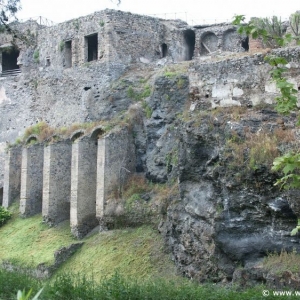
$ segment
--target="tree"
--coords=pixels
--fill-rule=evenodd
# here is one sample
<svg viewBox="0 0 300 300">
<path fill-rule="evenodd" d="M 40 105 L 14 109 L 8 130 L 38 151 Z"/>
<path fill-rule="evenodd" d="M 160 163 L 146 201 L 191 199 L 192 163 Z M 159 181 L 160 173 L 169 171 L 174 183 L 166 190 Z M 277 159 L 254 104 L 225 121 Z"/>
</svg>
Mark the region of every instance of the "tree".
<svg viewBox="0 0 300 300">
<path fill-rule="evenodd" d="M 0 25 L 5 28 L 9 27 L 8 23 L 15 21 L 16 19 L 16 13 L 21 9 L 20 0 L 0 0 Z"/>
</svg>

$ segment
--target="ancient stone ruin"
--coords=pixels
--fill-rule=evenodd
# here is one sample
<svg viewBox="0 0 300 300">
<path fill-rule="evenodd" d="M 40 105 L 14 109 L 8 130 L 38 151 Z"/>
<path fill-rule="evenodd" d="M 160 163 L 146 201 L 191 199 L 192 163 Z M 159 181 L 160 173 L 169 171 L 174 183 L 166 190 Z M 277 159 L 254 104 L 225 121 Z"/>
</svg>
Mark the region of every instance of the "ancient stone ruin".
<svg viewBox="0 0 300 300">
<path fill-rule="evenodd" d="M 283 249 L 300 251 L 298 242 L 289 234 L 300 214 L 297 193 L 281 191 L 274 184 L 277 178 L 263 162 L 247 170 L 250 150 L 246 149 L 240 157 L 247 159 L 240 166 L 234 165 L 235 155 L 231 142 L 253 139 L 263 133 L 278 134 L 284 142 L 289 135 L 299 137 L 299 132 L 293 127 L 295 116 L 283 117 L 273 110 L 274 98 L 279 93 L 269 75 L 270 67 L 264 60 L 267 51 L 283 56 L 289 61 L 286 77 L 300 91 L 300 46 L 275 49 L 261 49 L 262 43 L 237 34 L 236 27 L 230 24 L 191 26 L 180 20 L 165 20 L 113 10 L 106 10 L 49 27 L 41 26 L 32 21 L 17 25 L 25 33 L 30 33 L 30 43 L 18 41 L 16 47 L 12 45 L 10 36 L 0 35 L 0 64 L 2 68 L 0 83 L 0 201 L 6 208 L 20 197 L 20 214 L 25 217 L 41 212 L 44 221 L 51 225 L 70 219 L 71 232 L 80 239 L 97 225 L 105 226 L 104 216 L 107 212 L 107 203 L 116 188 L 121 186 L 134 173 L 158 183 L 178 183 L 178 198 L 170 199 L 158 226 L 172 252 L 173 258 L 181 273 L 196 280 L 232 280 L 241 266 L 250 269 L 269 252 L 279 252 Z M 7 146 L 24 134 L 25 129 L 42 121 L 53 127 L 68 128 L 75 123 L 83 124 L 98 121 L 116 120 L 120 123 L 110 131 L 98 125 L 90 131 L 78 130 L 66 138 L 58 137 L 42 141 L 33 134 L 21 145 Z M 278 141 L 277 150 L 282 151 L 290 144 Z M 126 121 L 127 115 L 131 116 L 130 127 Z M 256 281 L 265 281 L 262 274 Z M 291 139 L 293 144 L 297 145 L 297 139 Z"/>
<path fill-rule="evenodd" d="M 72 233 L 77 237 L 82 237 L 99 224 L 103 215 L 105 199 L 121 181 L 125 181 L 129 173 L 135 171 L 135 155 L 131 136 L 126 129 L 98 138 L 99 134 L 103 132 L 101 128 L 95 128 L 90 136 L 80 137 L 77 132 L 69 139 L 46 145 L 38 143 L 30 145 L 35 136 L 29 137 L 23 150 L 19 147 L 8 150 L 5 170 L 3 206 L 8 207 L 16 198 L 20 197 L 20 216 L 28 217 L 42 212 L 43 220 L 50 225 L 55 225 L 62 221 L 70 219 Z"/>
</svg>

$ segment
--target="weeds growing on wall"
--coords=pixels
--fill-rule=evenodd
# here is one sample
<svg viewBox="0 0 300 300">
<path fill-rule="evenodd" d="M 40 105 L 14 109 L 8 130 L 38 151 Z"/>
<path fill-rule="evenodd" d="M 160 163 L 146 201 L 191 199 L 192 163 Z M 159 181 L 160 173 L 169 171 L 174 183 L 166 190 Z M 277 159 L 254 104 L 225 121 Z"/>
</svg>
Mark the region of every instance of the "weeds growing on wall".
<svg viewBox="0 0 300 300">
<path fill-rule="evenodd" d="M 141 89 L 136 89 L 132 86 L 129 86 L 127 90 L 127 94 L 128 98 L 130 98 L 136 101 L 140 101 L 150 96 L 152 91 L 151 86 L 148 84 L 147 84 Z"/>
<path fill-rule="evenodd" d="M 35 63 L 39 63 L 41 61 L 39 60 L 40 56 L 39 49 L 36 49 L 33 54 L 33 58 Z"/>
</svg>

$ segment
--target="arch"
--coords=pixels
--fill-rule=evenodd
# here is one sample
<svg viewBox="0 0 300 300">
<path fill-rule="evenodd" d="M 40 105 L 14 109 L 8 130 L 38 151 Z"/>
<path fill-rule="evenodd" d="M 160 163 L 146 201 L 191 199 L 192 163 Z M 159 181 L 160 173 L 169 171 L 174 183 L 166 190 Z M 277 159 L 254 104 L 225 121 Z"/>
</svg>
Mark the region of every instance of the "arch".
<svg viewBox="0 0 300 300">
<path fill-rule="evenodd" d="M 27 139 L 25 143 L 25 145 L 28 145 L 37 143 L 39 140 L 38 136 L 33 134 L 34 135 L 30 135 Z"/>
<path fill-rule="evenodd" d="M 183 34 L 185 45 L 185 59 L 183 60 L 189 61 L 187 60 L 192 60 L 194 54 L 195 44 L 195 33 L 193 30 L 189 29 L 183 32 Z"/>
<path fill-rule="evenodd" d="M 93 129 L 91 134 L 90 137 L 92 139 L 98 140 L 105 132 L 105 130 L 102 126 L 98 126 Z"/>
<path fill-rule="evenodd" d="M 200 38 L 200 55 L 206 55 L 210 53 L 218 50 L 218 37 L 212 32 L 204 32 Z"/>
<path fill-rule="evenodd" d="M 80 130 L 82 129 L 78 130 L 77 130 L 71 134 L 70 138 L 72 142 L 74 142 L 78 139 L 83 136 L 85 132 L 83 131 L 85 130 Z"/>
<path fill-rule="evenodd" d="M 161 48 L 161 58 L 162 58 L 166 57 L 168 53 L 168 49 L 167 44 L 163 43 L 160 48 Z"/>
<path fill-rule="evenodd" d="M 244 48 L 246 50 L 244 47 L 242 47 L 242 43 L 240 35 L 237 33 L 235 28 L 231 28 L 223 32 L 222 47 L 222 49 L 223 51 L 238 52 L 242 51 L 242 48 Z"/>
<path fill-rule="evenodd" d="M 18 60 L 20 53 L 19 49 L 13 46 L 12 46 L 5 48 L 1 48 L 2 56 L 2 71 L 7 71 L 19 69 Z"/>
</svg>

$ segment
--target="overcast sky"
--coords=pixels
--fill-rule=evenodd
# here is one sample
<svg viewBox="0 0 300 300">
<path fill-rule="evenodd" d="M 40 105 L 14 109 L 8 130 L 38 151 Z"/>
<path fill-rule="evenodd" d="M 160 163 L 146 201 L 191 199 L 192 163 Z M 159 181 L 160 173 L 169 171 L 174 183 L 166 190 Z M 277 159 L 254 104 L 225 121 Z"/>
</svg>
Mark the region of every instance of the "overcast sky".
<svg viewBox="0 0 300 300">
<path fill-rule="evenodd" d="M 255 16 L 258 17 L 269 17 L 274 15 L 283 17 L 281 19 L 287 19 L 290 14 L 300 9 L 300 0 L 294 0 L 205 0 L 207 1 L 196 0 L 123 0 L 118 7 L 114 0 L 21 0 L 22 10 L 18 14 L 18 18 L 24 20 L 38 16 L 42 16 L 56 23 L 59 23 L 71 19 L 90 14 L 94 12 L 108 8 L 148 15 L 155 15 L 162 18 L 179 18 L 189 22 L 192 25 L 196 24 L 220 22 L 221 21 L 231 21 L 234 14 L 243 14 L 249 17 Z"/>
</svg>

